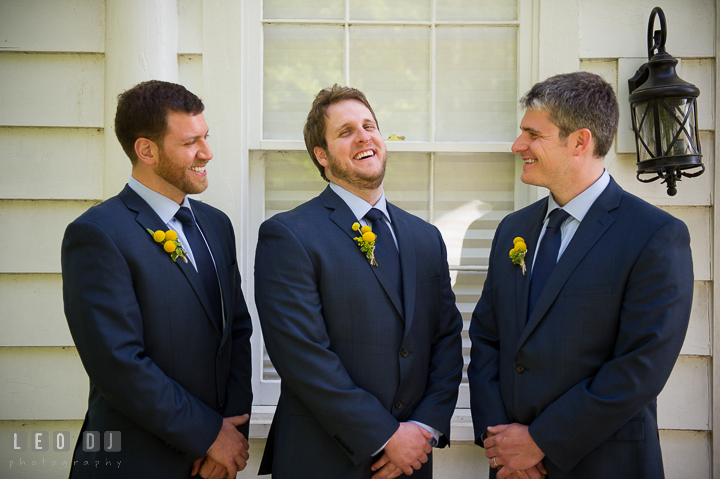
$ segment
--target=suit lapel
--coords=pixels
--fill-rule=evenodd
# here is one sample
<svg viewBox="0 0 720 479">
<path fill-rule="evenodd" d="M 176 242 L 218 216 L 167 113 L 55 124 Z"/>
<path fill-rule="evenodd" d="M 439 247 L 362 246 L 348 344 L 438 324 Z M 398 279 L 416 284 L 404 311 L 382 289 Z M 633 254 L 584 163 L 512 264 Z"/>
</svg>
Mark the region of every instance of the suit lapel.
<svg viewBox="0 0 720 479">
<path fill-rule="evenodd" d="M 146 232 L 147 228 L 155 231 L 159 229 L 166 230 L 167 226 L 147 203 L 128 186 L 118 195 L 129 209 L 137 213 L 136 220 Z M 179 258 L 175 263 L 191 285 L 207 314 L 209 319 L 212 317 L 207 298 L 198 274 L 190 262 L 186 263 Z M 157 249 L 170 260 L 169 254 L 163 252 L 162 248 Z M 219 331 L 217 337 L 220 339 Z"/>
<path fill-rule="evenodd" d="M 227 276 L 227 272 L 223 265 L 227 264 L 219 240 L 219 236 L 212 226 L 211 222 L 207 218 L 200 209 L 193 205 L 193 212 L 197 222 L 207 242 L 213 257 L 221 291 L 223 305 L 222 311 L 226 312 L 230 311 L 229 301 L 230 297 L 229 284 Z M 211 310 L 205 306 L 206 311 L 211 318 L 213 316 Z M 227 324 L 221 318 L 220 324 Z M 212 321 L 213 325 L 217 325 L 218 321 Z"/>
<path fill-rule="evenodd" d="M 533 312 L 522 334 L 518 345 L 518 349 L 538 324 L 559 295 L 570 276 L 590 250 L 600 239 L 605 232 L 616 220 L 608 212 L 617 207 L 623 190 L 611 179 L 610 183 L 606 189 L 598 198 L 592 206 L 578 228 L 549 278 L 540 296 Z"/>
<path fill-rule="evenodd" d="M 524 276 L 520 270 L 516 275 L 516 288 L 518 301 L 517 302 L 517 313 L 516 317 L 518 326 L 520 333 L 526 328 L 529 297 L 529 289 L 532 265 L 539 237 L 547 208 L 547 198 L 539 204 L 539 208 L 532 216 L 530 222 L 526 231 L 530 231 L 526 244 L 528 248 L 525 258 L 526 272 Z M 512 245 L 502 245 L 510 247 Z"/>
<path fill-rule="evenodd" d="M 333 192 L 331 188 L 327 187 L 320 196 L 326 208 L 331 209 L 330 218 L 339 228 L 345 232 L 354 244 L 358 254 L 362 254 L 359 248 L 353 238 L 357 236 L 357 232 L 352 231 L 351 227 L 357 220 L 352 212 L 345 202 Z M 398 312 L 402 315 L 403 308 L 401 299 L 391 279 L 382 267 L 378 266 L 372 266 L 366 259 L 366 263 L 378 280 Z"/>
<path fill-rule="evenodd" d="M 403 220 L 398 212 L 398 208 L 388 202 L 388 210 L 391 215 L 393 229 L 397 239 L 401 263 L 401 272 L 403 280 L 405 331 L 405 336 L 410 329 L 414 312 L 416 289 L 416 257 L 414 239 L 407 224 Z"/>
</svg>

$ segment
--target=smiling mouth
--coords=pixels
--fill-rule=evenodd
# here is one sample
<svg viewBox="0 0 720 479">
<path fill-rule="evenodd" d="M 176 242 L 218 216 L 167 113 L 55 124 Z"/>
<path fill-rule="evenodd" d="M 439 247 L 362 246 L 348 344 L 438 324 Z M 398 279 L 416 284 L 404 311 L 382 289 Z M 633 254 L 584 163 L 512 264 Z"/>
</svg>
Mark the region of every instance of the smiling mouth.
<svg viewBox="0 0 720 479">
<path fill-rule="evenodd" d="M 204 165 L 202 166 L 194 166 L 190 167 L 191 170 L 197 173 L 203 174 L 206 170 L 206 166 Z"/>
<path fill-rule="evenodd" d="M 539 160 L 535 159 L 523 159 L 525 165 L 526 164 L 533 164 L 537 162 Z"/>
<path fill-rule="evenodd" d="M 359 160 L 372 156 L 376 155 L 375 154 L 374 150 L 364 150 L 353 157 L 354 160 Z"/>
</svg>

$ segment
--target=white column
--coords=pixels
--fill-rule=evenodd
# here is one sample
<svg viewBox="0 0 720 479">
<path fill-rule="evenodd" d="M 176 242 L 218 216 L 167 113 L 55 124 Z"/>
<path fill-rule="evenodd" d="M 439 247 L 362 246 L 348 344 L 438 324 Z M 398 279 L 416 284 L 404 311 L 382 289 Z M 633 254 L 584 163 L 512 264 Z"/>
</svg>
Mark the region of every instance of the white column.
<svg viewBox="0 0 720 479">
<path fill-rule="evenodd" d="M 105 0 L 106 25 L 105 29 L 104 136 L 104 164 L 103 197 L 106 199 L 118 193 L 126 183 L 131 171 L 131 164 L 117 140 L 114 130 L 114 120 L 118 95 L 140 82 L 152 79 L 178 82 L 177 48 L 178 38 L 178 15 L 177 0 Z"/>
</svg>

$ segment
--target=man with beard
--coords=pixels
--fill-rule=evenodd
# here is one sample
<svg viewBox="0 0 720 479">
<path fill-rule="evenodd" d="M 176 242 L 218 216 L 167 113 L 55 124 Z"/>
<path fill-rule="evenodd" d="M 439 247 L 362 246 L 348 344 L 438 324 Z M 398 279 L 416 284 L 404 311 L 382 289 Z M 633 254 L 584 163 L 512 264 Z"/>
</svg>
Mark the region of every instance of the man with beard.
<svg viewBox="0 0 720 479">
<path fill-rule="evenodd" d="M 322 177 L 331 183 L 319 196 L 289 212 L 276 215 L 261 225 L 255 265 L 255 294 L 267 351 L 282 380 L 281 393 L 259 474 L 272 473 L 274 479 L 296 478 L 392 478 L 404 473 L 423 478 L 432 478 L 432 446 L 443 447 L 449 443 L 450 421 L 456 402 L 463 364 L 460 333 L 463 325 L 451 287 L 445 246 L 437 228 L 385 201 L 383 184 L 387 152 L 373 112 L 365 96 L 357 89 L 336 86 L 319 91 L 303 128 L 306 146 Z"/>
<path fill-rule="evenodd" d="M 139 84 L 119 96 L 115 122 L 116 135 L 132 164 L 132 175 L 124 191 L 87 211 L 67 227 L 62 246 L 62 268 L 65 314 L 77 349 L 90 380 L 89 407 L 74 454 L 70 477 L 184 478 L 193 475 L 232 478 L 245 467 L 248 456 L 248 420 L 252 402 L 250 342 L 251 322 L 240 286 L 233 229 L 228 216 L 209 206 L 187 198 L 186 194 L 198 194 L 207 188 L 206 164 L 212 159 L 202 101 L 182 86 L 162 81 L 147 81 Z M 97 447 L 108 441 L 106 434 L 114 435 L 115 448 L 109 453 Z"/>
</svg>

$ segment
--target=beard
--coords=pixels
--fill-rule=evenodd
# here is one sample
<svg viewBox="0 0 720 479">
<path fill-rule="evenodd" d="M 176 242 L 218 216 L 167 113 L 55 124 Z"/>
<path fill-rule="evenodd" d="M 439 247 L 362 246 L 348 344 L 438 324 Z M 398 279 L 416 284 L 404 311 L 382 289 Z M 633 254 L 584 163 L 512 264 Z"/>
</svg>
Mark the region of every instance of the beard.
<svg viewBox="0 0 720 479">
<path fill-rule="evenodd" d="M 355 171 L 347 165 L 337 160 L 332 154 L 326 152 L 328 163 L 327 167 L 333 177 L 343 181 L 357 188 L 367 190 L 374 190 L 380 187 L 383 182 L 386 168 L 387 152 L 385 151 L 381 160 L 381 168 L 377 173 L 369 172 Z"/>
<path fill-rule="evenodd" d="M 203 192 L 208 186 L 207 176 L 195 178 L 191 177 L 187 167 L 175 163 L 160 147 L 158 161 L 154 170 L 155 174 L 161 178 L 166 182 L 186 194 L 198 194 Z"/>
</svg>

